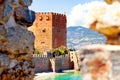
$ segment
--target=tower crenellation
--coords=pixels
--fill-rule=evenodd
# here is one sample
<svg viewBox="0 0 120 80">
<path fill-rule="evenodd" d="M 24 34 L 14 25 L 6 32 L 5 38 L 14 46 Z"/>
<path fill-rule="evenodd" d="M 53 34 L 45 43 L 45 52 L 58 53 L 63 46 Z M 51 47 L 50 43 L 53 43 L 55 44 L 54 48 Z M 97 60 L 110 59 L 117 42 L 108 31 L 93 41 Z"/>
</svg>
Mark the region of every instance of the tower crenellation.
<svg viewBox="0 0 120 80">
<path fill-rule="evenodd" d="M 49 12 L 40 12 L 36 13 L 36 19 L 33 26 L 32 27 L 34 28 L 31 28 L 31 32 L 32 30 L 35 36 L 35 48 L 42 52 L 51 50 L 52 48 L 56 48 L 61 46 L 63 46 L 61 45 L 66 46 L 66 21 L 67 23 L 66 19 L 66 15 L 64 14 Z"/>
</svg>

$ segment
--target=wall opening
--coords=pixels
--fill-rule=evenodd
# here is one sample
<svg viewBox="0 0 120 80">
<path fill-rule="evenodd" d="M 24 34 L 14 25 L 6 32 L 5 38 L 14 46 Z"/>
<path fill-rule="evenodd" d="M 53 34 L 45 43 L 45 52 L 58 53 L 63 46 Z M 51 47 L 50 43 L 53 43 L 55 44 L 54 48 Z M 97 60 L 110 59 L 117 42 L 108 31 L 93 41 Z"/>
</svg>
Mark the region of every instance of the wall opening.
<svg viewBox="0 0 120 80">
<path fill-rule="evenodd" d="M 46 31 L 46 29 L 44 29 L 41 31 L 45 33 Z"/>
</svg>

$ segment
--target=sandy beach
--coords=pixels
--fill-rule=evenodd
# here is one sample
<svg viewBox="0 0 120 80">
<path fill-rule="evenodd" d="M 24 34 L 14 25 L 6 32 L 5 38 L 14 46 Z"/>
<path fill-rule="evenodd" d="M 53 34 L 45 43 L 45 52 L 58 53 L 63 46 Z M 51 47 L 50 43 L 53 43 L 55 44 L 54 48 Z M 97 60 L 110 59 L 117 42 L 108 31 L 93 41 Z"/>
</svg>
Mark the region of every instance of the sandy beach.
<svg viewBox="0 0 120 80">
<path fill-rule="evenodd" d="M 39 73 L 35 74 L 34 80 L 44 80 L 50 77 L 50 78 L 56 76 L 56 75 L 65 74 L 63 73 L 57 73 L 53 72 L 49 72 L 47 73 Z"/>
<path fill-rule="evenodd" d="M 55 75 L 60 75 L 64 74 L 68 72 L 74 72 L 74 70 L 65 70 L 61 73 L 49 72 L 37 73 L 35 75 L 34 80 L 45 80 L 45 79 L 50 77 L 51 78 L 57 76 Z"/>
<path fill-rule="evenodd" d="M 45 78 L 47 78 L 55 74 L 56 73 L 50 72 L 48 73 L 39 73 L 35 74 L 34 80 L 45 80 Z"/>
</svg>

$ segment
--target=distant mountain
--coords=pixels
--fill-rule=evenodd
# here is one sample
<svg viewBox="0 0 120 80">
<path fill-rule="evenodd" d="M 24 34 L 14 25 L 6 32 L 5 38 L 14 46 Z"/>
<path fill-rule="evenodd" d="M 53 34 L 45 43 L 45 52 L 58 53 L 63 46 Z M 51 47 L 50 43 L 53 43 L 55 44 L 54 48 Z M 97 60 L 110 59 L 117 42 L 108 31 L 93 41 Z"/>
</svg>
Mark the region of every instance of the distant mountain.
<svg viewBox="0 0 120 80">
<path fill-rule="evenodd" d="M 98 32 L 91 30 L 90 29 L 79 26 L 70 26 L 72 27 L 68 27 L 67 30 L 67 44 L 68 48 L 74 48 L 79 49 L 80 46 L 91 44 L 104 44 L 106 40 L 106 37 L 103 35 L 98 33 Z"/>
</svg>

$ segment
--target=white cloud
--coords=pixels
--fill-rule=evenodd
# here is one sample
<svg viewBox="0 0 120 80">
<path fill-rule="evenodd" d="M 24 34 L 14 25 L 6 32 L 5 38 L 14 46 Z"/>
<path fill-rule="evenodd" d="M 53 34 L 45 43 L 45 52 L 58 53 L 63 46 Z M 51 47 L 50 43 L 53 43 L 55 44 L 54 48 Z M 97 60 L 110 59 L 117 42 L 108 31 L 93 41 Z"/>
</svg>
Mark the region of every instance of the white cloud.
<svg viewBox="0 0 120 80">
<path fill-rule="evenodd" d="M 80 25 L 82 26 L 89 27 L 89 25 L 93 22 L 97 20 L 97 21 L 103 23 L 101 24 L 112 25 L 120 26 L 120 3 L 116 2 L 112 3 L 114 4 L 109 5 L 104 2 L 96 1 L 94 1 L 89 3 L 83 4 L 84 5 L 79 4 L 73 7 L 73 8 L 70 15 L 68 17 L 68 24 L 66 25 L 71 26 L 80 26 Z"/>
</svg>

